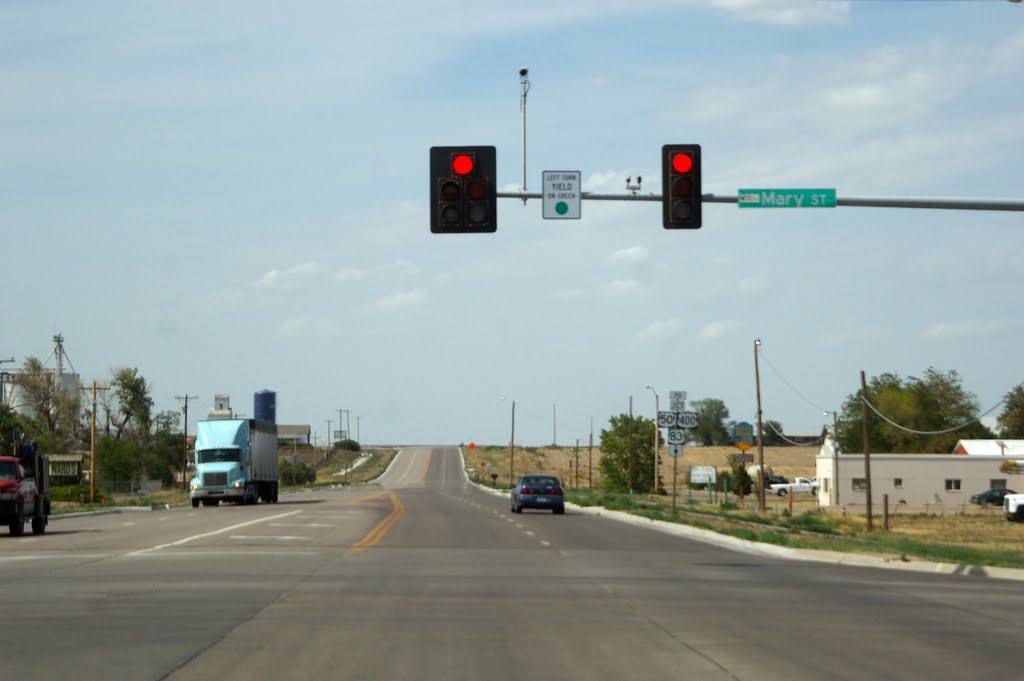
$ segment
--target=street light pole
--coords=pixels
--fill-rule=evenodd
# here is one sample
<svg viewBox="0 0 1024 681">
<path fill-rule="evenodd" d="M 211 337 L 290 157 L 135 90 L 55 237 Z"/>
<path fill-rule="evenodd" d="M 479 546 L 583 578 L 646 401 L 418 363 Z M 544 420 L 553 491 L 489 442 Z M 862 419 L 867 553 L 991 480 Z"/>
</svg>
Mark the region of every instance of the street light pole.
<svg viewBox="0 0 1024 681">
<path fill-rule="evenodd" d="M 657 496 L 658 492 L 659 453 L 659 440 L 658 413 L 660 410 L 660 399 L 658 394 L 650 384 L 645 387 L 650 390 L 654 395 L 656 400 L 655 405 L 655 411 L 653 424 L 654 426 L 654 440 L 653 444 L 654 464 L 653 493 Z"/>
<path fill-rule="evenodd" d="M 511 426 L 511 435 L 509 448 L 510 456 L 510 486 L 515 486 L 514 471 L 514 444 L 515 422 L 515 402 L 513 399 L 512 403 Z"/>
<path fill-rule="evenodd" d="M 759 367 L 758 352 L 761 342 L 758 337 L 754 342 L 755 378 L 756 385 L 757 419 L 758 459 L 759 467 L 758 475 L 759 481 L 759 510 L 762 515 L 766 511 L 765 488 L 764 460 L 763 455 L 763 435 L 761 399 L 759 377 Z"/>
</svg>

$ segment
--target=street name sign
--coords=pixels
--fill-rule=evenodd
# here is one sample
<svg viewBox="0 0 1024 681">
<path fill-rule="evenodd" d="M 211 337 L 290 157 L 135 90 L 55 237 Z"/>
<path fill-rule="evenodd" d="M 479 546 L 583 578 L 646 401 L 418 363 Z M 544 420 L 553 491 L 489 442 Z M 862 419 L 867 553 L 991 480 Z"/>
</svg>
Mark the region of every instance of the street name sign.
<svg viewBox="0 0 1024 681">
<path fill-rule="evenodd" d="M 542 219 L 581 219 L 581 171 L 543 171 L 542 176 Z"/>
<path fill-rule="evenodd" d="M 737 204 L 739 208 L 836 208 L 836 190 L 832 188 L 819 188 L 817 189 L 738 189 Z"/>
</svg>

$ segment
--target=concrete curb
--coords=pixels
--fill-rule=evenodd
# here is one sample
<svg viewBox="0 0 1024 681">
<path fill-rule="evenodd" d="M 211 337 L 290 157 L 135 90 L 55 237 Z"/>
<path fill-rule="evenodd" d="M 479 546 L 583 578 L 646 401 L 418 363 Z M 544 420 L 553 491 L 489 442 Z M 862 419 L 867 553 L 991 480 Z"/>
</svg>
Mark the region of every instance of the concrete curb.
<svg viewBox="0 0 1024 681">
<path fill-rule="evenodd" d="M 904 560 L 881 556 L 810 549 L 797 549 L 746 540 L 683 524 L 650 519 L 624 512 L 611 510 L 600 507 L 587 507 L 566 503 L 567 508 L 574 512 L 607 517 L 625 523 L 643 527 L 749 554 L 828 564 L 889 569 L 921 573 L 941 574 L 1024 581 L 1024 569 L 931 562 L 912 559 Z M 466 480 L 489 494 L 508 499 L 508 492 L 487 487 L 471 480 Z"/>
</svg>

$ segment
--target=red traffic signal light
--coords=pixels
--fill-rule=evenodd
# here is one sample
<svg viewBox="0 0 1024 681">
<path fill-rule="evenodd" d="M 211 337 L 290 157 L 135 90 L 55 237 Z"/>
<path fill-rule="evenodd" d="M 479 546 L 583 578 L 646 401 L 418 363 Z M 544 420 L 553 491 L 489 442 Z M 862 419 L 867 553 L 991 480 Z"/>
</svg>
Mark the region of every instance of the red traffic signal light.
<svg viewBox="0 0 1024 681">
<path fill-rule="evenodd" d="M 702 222 L 701 165 L 701 145 L 687 144 L 680 145 L 663 145 L 662 150 L 662 168 L 663 190 L 662 196 L 663 212 L 663 226 L 667 229 L 701 228 Z"/>
<path fill-rule="evenodd" d="M 472 233 L 495 232 L 497 228 L 496 201 L 496 149 L 492 146 L 471 146 L 467 147 L 430 147 L 431 197 L 431 232 L 436 233 Z"/>
</svg>

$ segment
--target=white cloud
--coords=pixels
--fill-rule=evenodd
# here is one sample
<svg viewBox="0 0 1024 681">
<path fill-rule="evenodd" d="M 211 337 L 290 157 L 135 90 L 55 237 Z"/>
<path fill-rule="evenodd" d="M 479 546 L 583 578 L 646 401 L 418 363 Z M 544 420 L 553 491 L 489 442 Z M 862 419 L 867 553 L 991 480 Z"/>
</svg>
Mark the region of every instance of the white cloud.
<svg viewBox="0 0 1024 681">
<path fill-rule="evenodd" d="M 335 279 L 340 282 L 355 281 L 365 280 L 369 274 L 366 270 L 346 267 L 338 270 L 335 274 Z"/>
<path fill-rule="evenodd" d="M 995 335 L 1007 327 L 1003 321 L 993 321 L 984 323 L 960 322 L 943 322 L 934 324 L 926 328 L 921 335 L 926 338 L 971 338 Z"/>
<path fill-rule="evenodd" d="M 614 295 L 622 295 L 636 292 L 640 290 L 641 286 L 636 280 L 613 280 L 605 285 L 604 290 L 608 293 Z"/>
<path fill-rule="evenodd" d="M 656 321 L 636 333 L 634 339 L 640 342 L 647 342 L 660 341 L 676 336 L 682 327 L 682 320 L 675 318 Z"/>
<path fill-rule="evenodd" d="M 327 270 L 326 266 L 316 261 L 309 261 L 283 269 L 273 269 L 268 272 L 259 280 L 258 285 L 273 288 L 289 288 L 295 286 L 304 280 L 316 278 Z"/>
<path fill-rule="evenodd" d="M 729 334 L 738 329 L 743 325 L 739 322 L 730 320 L 731 321 L 713 322 L 709 323 L 703 326 L 699 333 L 700 338 L 704 340 L 713 340 Z"/>
<path fill-rule="evenodd" d="M 609 260 L 614 263 L 633 264 L 640 264 L 646 262 L 649 258 L 649 250 L 644 246 L 640 245 L 626 248 L 615 251 L 609 256 Z"/>
<path fill-rule="evenodd" d="M 302 315 L 289 318 L 282 322 L 277 330 L 277 335 L 282 338 L 310 337 L 321 338 L 332 336 L 335 330 L 334 323 L 325 318 L 306 315 Z"/>
<path fill-rule="evenodd" d="M 379 300 L 375 304 L 376 308 L 388 310 L 403 307 L 420 305 L 426 301 L 426 295 L 421 291 L 416 289 L 409 291 L 395 293 Z"/>
<path fill-rule="evenodd" d="M 810 2 L 806 0 L 709 0 L 710 6 L 722 9 L 740 21 L 763 23 L 776 25 L 835 24 L 845 23 L 850 13 L 850 3 L 846 1 L 824 1 Z"/>
</svg>

